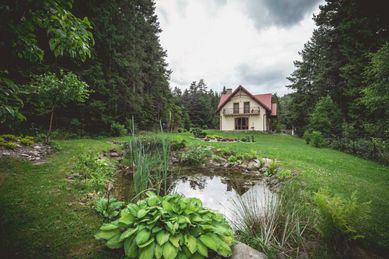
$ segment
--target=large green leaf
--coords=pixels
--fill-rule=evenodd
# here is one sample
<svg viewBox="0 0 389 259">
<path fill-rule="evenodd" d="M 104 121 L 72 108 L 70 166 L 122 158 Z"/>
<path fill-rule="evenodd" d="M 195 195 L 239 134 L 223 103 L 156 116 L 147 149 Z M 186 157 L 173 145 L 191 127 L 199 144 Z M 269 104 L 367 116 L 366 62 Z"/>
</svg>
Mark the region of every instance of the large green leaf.
<svg viewBox="0 0 389 259">
<path fill-rule="evenodd" d="M 103 224 L 100 228 L 100 230 L 107 231 L 117 229 L 119 228 L 118 225 L 113 224 L 109 223 L 111 224 Z"/>
<path fill-rule="evenodd" d="M 144 230 L 139 231 L 136 236 L 136 243 L 138 246 L 143 244 L 146 243 L 149 239 L 151 234 L 149 230 L 145 229 L 142 229 Z"/>
<path fill-rule="evenodd" d="M 147 210 L 145 209 L 140 209 L 137 213 L 137 218 L 142 218 L 147 214 Z"/>
<path fill-rule="evenodd" d="M 173 259 L 177 256 L 178 250 L 178 249 L 169 242 L 168 242 L 163 245 L 163 255 L 164 259 Z"/>
<path fill-rule="evenodd" d="M 185 244 L 191 253 L 194 254 L 196 252 L 197 248 L 197 242 L 196 238 L 190 235 L 189 234 L 186 238 L 186 242 Z"/>
<path fill-rule="evenodd" d="M 158 244 L 156 244 L 154 252 L 155 257 L 158 259 L 160 259 L 163 255 L 163 250 L 162 246 L 161 246 Z"/>
<path fill-rule="evenodd" d="M 208 248 L 199 240 L 197 240 L 197 249 L 198 253 L 205 257 L 208 257 Z"/>
<path fill-rule="evenodd" d="M 147 246 L 143 248 L 140 249 L 140 254 L 139 259 L 153 259 L 154 257 L 154 253 L 155 243 L 153 242 L 151 243 Z"/>
<path fill-rule="evenodd" d="M 162 245 L 166 243 L 169 239 L 170 234 L 166 232 L 163 230 L 159 232 L 158 232 L 156 236 L 157 243 L 162 246 Z"/>
<path fill-rule="evenodd" d="M 135 242 L 134 238 L 129 238 L 124 241 L 124 245 L 125 255 L 128 257 L 132 258 L 136 258 L 138 253 L 138 248 Z"/>
<path fill-rule="evenodd" d="M 99 240 L 103 240 L 101 239 L 107 240 L 111 239 L 114 236 L 120 234 L 120 230 L 118 229 L 113 229 L 115 230 L 103 231 L 99 231 L 95 236 L 96 239 Z"/>
<path fill-rule="evenodd" d="M 127 238 L 132 236 L 138 229 L 139 228 L 129 228 L 121 234 L 120 239 L 121 241 Z"/>
<path fill-rule="evenodd" d="M 171 236 L 170 236 L 169 240 L 174 246 L 178 248 L 180 246 L 179 242 L 182 236 L 183 235 L 178 234 L 177 235 Z"/>
<path fill-rule="evenodd" d="M 121 216 L 120 214 L 119 222 L 127 225 L 132 224 L 134 221 L 134 217 L 130 212 L 128 209 L 125 209 L 121 211 Z"/>
<path fill-rule="evenodd" d="M 118 234 L 114 236 L 106 242 L 106 246 L 112 249 L 119 248 L 122 246 L 122 242 L 120 240 L 120 234 Z"/>
<path fill-rule="evenodd" d="M 219 247 L 218 243 L 218 239 L 216 239 L 210 234 L 204 234 L 206 235 L 201 235 L 200 238 L 199 238 L 202 243 L 209 248 L 215 251 L 217 251 L 218 247 Z"/>
</svg>

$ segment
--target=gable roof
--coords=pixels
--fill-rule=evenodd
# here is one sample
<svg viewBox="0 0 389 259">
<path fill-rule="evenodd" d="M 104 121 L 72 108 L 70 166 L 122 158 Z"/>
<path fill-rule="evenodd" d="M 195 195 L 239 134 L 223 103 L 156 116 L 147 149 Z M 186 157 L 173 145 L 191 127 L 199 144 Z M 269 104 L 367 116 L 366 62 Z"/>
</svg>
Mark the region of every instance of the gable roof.
<svg viewBox="0 0 389 259">
<path fill-rule="evenodd" d="M 219 112 L 224 105 L 240 90 L 242 90 L 243 91 L 255 101 L 266 109 L 267 111 L 271 112 L 271 116 L 276 116 L 277 114 L 277 105 L 276 103 L 272 103 L 272 95 L 271 93 L 265 94 L 261 94 L 253 95 L 246 89 L 242 86 L 238 86 L 231 94 L 222 94 L 220 98 L 220 99 L 216 112 Z"/>
</svg>

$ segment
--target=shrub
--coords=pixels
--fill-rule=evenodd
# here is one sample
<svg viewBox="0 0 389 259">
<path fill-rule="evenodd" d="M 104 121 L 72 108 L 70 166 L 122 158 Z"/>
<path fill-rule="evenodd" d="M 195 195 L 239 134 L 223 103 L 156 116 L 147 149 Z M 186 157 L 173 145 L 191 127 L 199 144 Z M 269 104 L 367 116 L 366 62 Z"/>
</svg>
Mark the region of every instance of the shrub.
<svg viewBox="0 0 389 259">
<path fill-rule="evenodd" d="M 269 165 L 269 166 L 266 171 L 265 175 L 267 176 L 271 176 L 276 175 L 279 169 L 279 166 L 277 162 L 276 161 L 272 161 Z"/>
<path fill-rule="evenodd" d="M 21 138 L 20 141 L 23 145 L 28 146 L 32 146 L 30 145 L 34 144 L 33 138 L 31 137 L 23 137 L 25 138 Z"/>
<path fill-rule="evenodd" d="M 4 134 L 0 136 L 6 141 L 12 142 L 16 142 L 18 139 L 18 137 L 14 135 L 10 134 Z"/>
<path fill-rule="evenodd" d="M 179 128 L 178 127 L 177 132 L 180 133 L 184 132 L 184 129 L 183 128 Z"/>
<path fill-rule="evenodd" d="M 228 162 L 231 163 L 237 163 L 238 159 L 236 156 L 232 155 L 228 158 Z"/>
<path fill-rule="evenodd" d="M 288 179 L 292 177 L 293 175 L 292 171 L 287 169 L 283 169 L 285 170 L 281 170 L 276 173 L 276 175 L 279 179 L 283 181 Z"/>
<path fill-rule="evenodd" d="M 193 128 L 192 130 L 191 128 L 191 133 L 195 136 L 193 137 L 200 138 L 205 138 L 207 135 L 207 133 L 203 131 L 199 128 Z"/>
<path fill-rule="evenodd" d="M 113 122 L 111 125 L 111 134 L 114 136 L 122 136 L 127 135 L 128 132 L 124 125 L 121 124 L 116 122 Z"/>
<path fill-rule="evenodd" d="M 17 145 L 16 143 L 12 142 L 6 142 L 4 143 L 3 141 L 3 145 L 5 148 L 13 150 L 16 149 Z"/>
<path fill-rule="evenodd" d="M 108 182 L 112 177 L 114 169 L 113 164 L 108 160 L 103 159 L 99 159 L 98 156 L 92 153 L 86 154 L 80 154 L 77 158 L 72 171 L 79 174 L 81 179 L 87 188 L 95 189 L 95 191 L 99 191 L 103 190 Z"/>
<path fill-rule="evenodd" d="M 304 133 L 303 137 L 307 145 L 308 144 L 309 144 L 311 140 L 311 132 L 307 130 L 304 132 Z"/>
<path fill-rule="evenodd" d="M 208 147 L 196 146 L 191 148 L 185 152 L 182 153 L 181 158 L 181 163 L 185 165 L 192 166 L 194 166 L 202 164 L 207 158 L 211 157 L 212 153 Z"/>
<path fill-rule="evenodd" d="M 325 143 L 324 138 L 321 132 L 317 131 L 313 131 L 311 134 L 311 144 L 315 147 L 322 147 Z"/>
<path fill-rule="evenodd" d="M 111 220 L 115 218 L 119 215 L 120 211 L 124 206 L 125 203 L 114 198 L 109 199 L 105 198 L 101 198 L 96 201 L 95 208 L 97 212 L 107 220 Z"/>
<path fill-rule="evenodd" d="M 186 146 L 186 141 L 184 140 L 180 140 L 182 141 L 173 141 L 170 143 L 170 147 L 171 151 L 176 151 L 184 149 Z"/>
<path fill-rule="evenodd" d="M 255 136 L 253 134 L 251 137 L 251 142 L 255 142 Z"/>
<path fill-rule="evenodd" d="M 361 226 L 365 225 L 370 216 L 370 202 L 360 202 L 357 196 L 357 192 L 353 192 L 350 198 L 346 199 L 339 195 L 331 195 L 328 190 L 322 189 L 314 194 L 314 201 L 320 216 L 319 218 L 318 229 L 323 238 L 331 243 L 342 245 L 341 242 L 345 242 L 356 239 L 363 238 Z"/>
<path fill-rule="evenodd" d="M 162 197 L 148 191 L 147 198 L 136 203 L 130 203 L 121 211 L 119 219 L 107 224 L 103 224 L 99 231 L 94 237 L 99 240 L 107 240 L 106 245 L 111 249 L 124 247 L 125 257 L 136 258 L 163 258 L 167 259 L 180 258 L 203 258 L 209 256 L 209 250 L 214 251 L 220 255 L 226 257 L 231 256 L 231 247 L 234 242 L 232 230 L 222 215 L 211 210 L 203 208 L 202 203 L 198 198 L 186 198 L 178 194 L 173 194 Z"/>
</svg>

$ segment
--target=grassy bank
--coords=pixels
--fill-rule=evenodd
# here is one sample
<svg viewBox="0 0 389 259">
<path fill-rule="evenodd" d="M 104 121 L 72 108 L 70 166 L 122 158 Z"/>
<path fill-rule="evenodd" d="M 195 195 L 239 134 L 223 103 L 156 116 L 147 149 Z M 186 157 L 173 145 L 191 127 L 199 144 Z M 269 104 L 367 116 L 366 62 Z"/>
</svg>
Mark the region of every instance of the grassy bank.
<svg viewBox="0 0 389 259">
<path fill-rule="evenodd" d="M 46 164 L 40 165 L 33 165 L 28 162 L 6 158 L 0 158 L 0 251 L 1 257 L 38 258 L 68 257 L 83 258 L 99 258 L 114 257 L 119 255 L 105 248 L 98 242 L 94 240 L 93 235 L 102 222 L 91 207 L 80 204 L 84 194 L 67 182 L 66 175 L 71 170 L 73 158 L 82 153 L 90 151 L 98 152 L 109 149 L 113 146 L 107 139 L 92 140 L 87 138 L 79 140 L 58 141 L 62 149 L 51 156 Z M 387 218 L 389 214 L 389 167 L 385 166 L 330 149 L 318 149 L 305 144 L 303 140 L 289 136 L 261 134 L 255 133 L 256 143 L 215 143 L 205 142 L 195 139 L 188 133 L 170 133 L 163 136 L 167 138 L 178 140 L 186 140 L 189 145 L 210 145 L 243 153 L 255 151 L 264 157 L 274 158 L 280 161 L 283 166 L 299 171 L 301 181 L 306 190 L 315 191 L 321 187 L 328 187 L 331 192 L 350 195 L 352 191 L 357 190 L 362 201 L 372 200 L 372 218 L 369 224 L 369 233 L 368 240 L 375 244 L 389 248 L 389 226 Z M 225 133 L 213 131 L 207 133 L 235 137 L 242 137 L 251 133 Z M 115 140 L 129 140 L 127 136 Z"/>
</svg>

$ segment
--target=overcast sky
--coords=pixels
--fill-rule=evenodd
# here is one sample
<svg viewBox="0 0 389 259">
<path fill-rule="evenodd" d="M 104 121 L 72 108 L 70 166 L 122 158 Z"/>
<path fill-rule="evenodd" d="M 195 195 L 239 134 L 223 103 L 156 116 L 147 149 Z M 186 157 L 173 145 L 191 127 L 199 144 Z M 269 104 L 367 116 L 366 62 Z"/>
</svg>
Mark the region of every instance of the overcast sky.
<svg viewBox="0 0 389 259">
<path fill-rule="evenodd" d="M 191 82 L 203 78 L 209 88 L 219 91 L 225 86 L 232 89 L 241 84 L 254 93 L 277 93 L 281 96 L 291 91 L 284 86 L 290 83 L 286 78 L 294 70 L 293 61 L 299 58 L 298 52 L 302 49 L 304 44 L 310 37 L 315 26 L 312 17 L 313 12 L 317 13 L 320 0 L 156 0 L 157 11 L 162 31 L 160 38 L 162 46 L 167 52 L 167 61 L 172 72 L 170 81 L 172 89 L 177 86 L 183 89 L 188 87 Z"/>
</svg>

